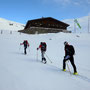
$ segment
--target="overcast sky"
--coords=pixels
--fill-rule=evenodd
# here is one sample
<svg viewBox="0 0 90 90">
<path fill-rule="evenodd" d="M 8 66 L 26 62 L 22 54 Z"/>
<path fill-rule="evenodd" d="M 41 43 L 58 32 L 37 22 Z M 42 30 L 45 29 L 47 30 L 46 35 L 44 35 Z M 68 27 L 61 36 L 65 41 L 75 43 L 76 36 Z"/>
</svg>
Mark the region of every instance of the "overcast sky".
<svg viewBox="0 0 90 90">
<path fill-rule="evenodd" d="M 52 17 L 54 18 L 63 21 L 61 20 L 68 19 L 77 18 L 85 16 L 88 16 L 90 13 L 90 0 L 0 0 L 0 18 L 4 18 L 9 20 L 19 22 L 25 24 L 26 24 L 27 20 L 28 20 L 44 17 Z"/>
</svg>

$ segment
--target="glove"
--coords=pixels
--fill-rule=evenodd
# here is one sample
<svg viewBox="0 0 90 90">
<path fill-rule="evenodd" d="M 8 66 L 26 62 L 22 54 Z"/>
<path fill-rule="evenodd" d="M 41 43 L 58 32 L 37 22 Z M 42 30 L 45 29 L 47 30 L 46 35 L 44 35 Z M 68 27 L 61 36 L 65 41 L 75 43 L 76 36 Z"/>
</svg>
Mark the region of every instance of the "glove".
<svg viewBox="0 0 90 90">
<path fill-rule="evenodd" d="M 68 55 L 63 58 L 66 60 L 70 58 L 71 57 Z"/>
</svg>

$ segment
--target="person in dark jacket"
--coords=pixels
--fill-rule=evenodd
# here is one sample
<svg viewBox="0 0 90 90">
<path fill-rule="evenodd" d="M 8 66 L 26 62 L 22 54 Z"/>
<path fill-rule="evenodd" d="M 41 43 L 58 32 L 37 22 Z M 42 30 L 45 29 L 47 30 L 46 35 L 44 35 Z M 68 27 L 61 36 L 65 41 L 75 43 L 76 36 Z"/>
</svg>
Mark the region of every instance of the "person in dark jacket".
<svg viewBox="0 0 90 90">
<path fill-rule="evenodd" d="M 47 62 L 45 56 L 44 57 L 46 50 L 47 46 L 45 42 L 41 42 L 38 48 L 37 47 L 37 51 L 38 49 L 42 49 L 41 50 L 42 62 L 46 63 Z"/>
<path fill-rule="evenodd" d="M 24 45 L 24 54 L 27 54 L 26 50 L 28 46 L 29 47 L 30 46 L 27 40 L 23 40 L 25 41 L 22 43 L 20 43 L 20 45 Z"/>
<path fill-rule="evenodd" d="M 65 51 L 65 54 L 63 62 L 63 71 L 66 71 L 66 61 L 70 60 L 70 61 L 72 65 L 74 70 L 74 74 L 77 75 L 78 74 L 77 71 L 76 66 L 74 62 L 74 58 L 73 55 L 75 54 L 75 50 L 73 46 L 68 44 L 68 42 L 66 41 L 64 42 L 65 48 L 64 47 Z"/>
</svg>

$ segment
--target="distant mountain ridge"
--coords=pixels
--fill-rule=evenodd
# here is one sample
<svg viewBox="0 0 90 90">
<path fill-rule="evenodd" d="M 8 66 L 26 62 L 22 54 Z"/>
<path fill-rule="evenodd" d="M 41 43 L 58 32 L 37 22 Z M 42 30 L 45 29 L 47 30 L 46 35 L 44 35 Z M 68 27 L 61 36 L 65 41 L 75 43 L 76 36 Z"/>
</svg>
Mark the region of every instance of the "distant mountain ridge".
<svg viewBox="0 0 90 90">
<path fill-rule="evenodd" d="M 7 20 L 2 18 L 0 18 L 0 30 L 6 30 L 17 31 L 23 29 L 24 29 L 24 26 L 26 25 L 12 21 Z"/>
</svg>

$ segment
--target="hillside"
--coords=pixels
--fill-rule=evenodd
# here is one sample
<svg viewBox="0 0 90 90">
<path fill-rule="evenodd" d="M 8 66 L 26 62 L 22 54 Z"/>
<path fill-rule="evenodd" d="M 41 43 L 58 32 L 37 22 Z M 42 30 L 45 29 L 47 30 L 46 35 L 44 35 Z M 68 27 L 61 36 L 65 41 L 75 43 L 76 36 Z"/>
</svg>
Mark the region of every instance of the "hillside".
<svg viewBox="0 0 90 90">
<path fill-rule="evenodd" d="M 24 29 L 24 26 L 26 25 L 23 24 L 11 21 L 1 18 L 0 19 L 0 30 L 7 30 L 16 31 Z"/>
<path fill-rule="evenodd" d="M 90 90 L 90 48 L 90 35 L 88 34 L 67 34 L 63 33 L 51 34 L 35 35 L 19 34 L 18 32 L 14 32 L 11 34 L 10 34 L 7 32 L 3 33 L 5 34 L 0 34 L 0 44 L 1 42 L 0 49 L 0 90 Z M 62 69 L 62 65 L 64 53 L 64 47 L 63 42 L 66 41 L 67 41 L 75 47 L 76 53 L 74 57 L 75 57 L 75 63 L 77 67 L 78 73 L 80 75 L 74 76 L 76 75 L 70 75 L 70 74 L 67 67 L 67 72 L 64 72 L 60 69 Z M 50 59 L 53 63 L 50 63 L 49 59 L 46 56 L 47 60 L 47 64 L 44 64 L 40 62 L 41 60 L 41 54 L 40 49 L 38 52 L 36 49 L 39 45 L 41 41 L 45 41 L 47 44 L 47 49 L 46 54 Z M 28 40 L 30 44 L 30 46 L 27 50 L 27 53 L 29 54 L 25 55 L 23 53 L 23 46 L 19 46 L 21 45 L 19 44 L 23 42 L 23 40 Z M 73 70 L 71 65 L 70 62 L 68 64 L 71 72 L 73 73 Z"/>
<path fill-rule="evenodd" d="M 81 27 L 81 29 L 76 24 L 74 25 L 74 19 L 66 19 L 66 20 L 63 20 L 63 22 L 65 22 L 68 23 L 70 26 L 68 27 L 68 30 L 72 31 L 72 32 L 75 32 L 75 28 L 76 28 L 76 32 L 79 32 L 79 33 L 82 32 L 82 33 L 87 33 L 88 32 L 88 16 L 84 16 L 85 17 L 77 18 L 78 21 Z M 89 32 L 90 32 L 90 18 L 89 18 Z M 90 17 L 90 16 L 89 16 Z"/>
</svg>

